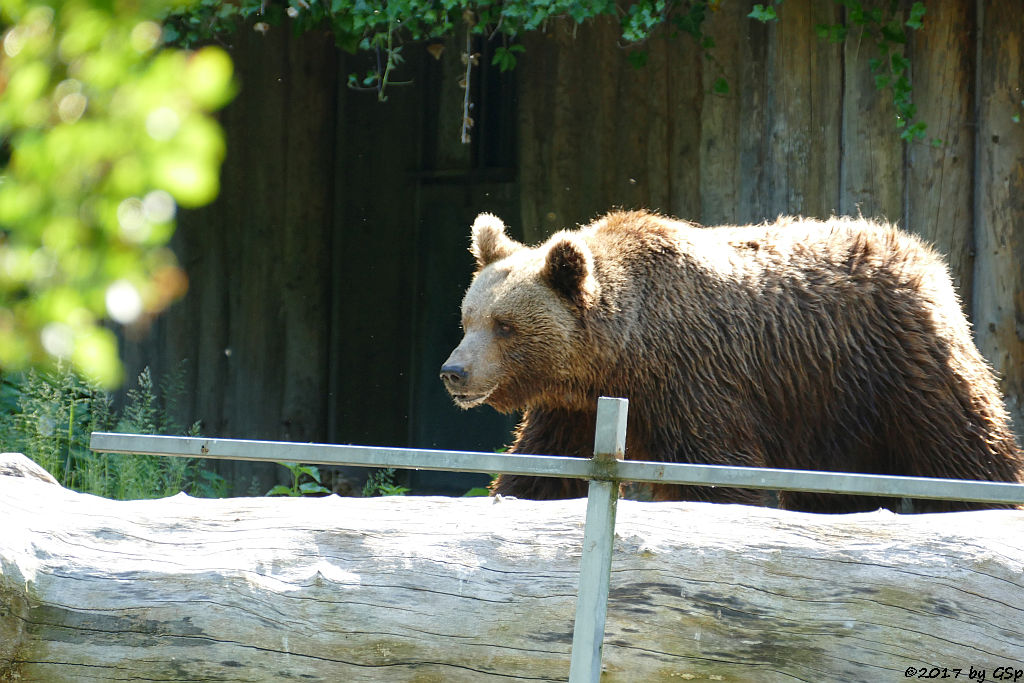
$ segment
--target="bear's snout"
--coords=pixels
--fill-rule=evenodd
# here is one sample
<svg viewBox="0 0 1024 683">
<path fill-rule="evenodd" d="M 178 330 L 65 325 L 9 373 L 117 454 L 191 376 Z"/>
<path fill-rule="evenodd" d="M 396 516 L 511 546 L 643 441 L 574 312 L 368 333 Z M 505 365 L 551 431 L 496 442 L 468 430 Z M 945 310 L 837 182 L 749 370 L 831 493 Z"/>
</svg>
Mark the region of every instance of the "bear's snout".
<svg viewBox="0 0 1024 683">
<path fill-rule="evenodd" d="M 443 363 L 440 370 L 440 379 L 458 407 L 465 409 L 472 408 L 487 402 L 497 386 L 498 377 L 495 373 L 496 366 L 493 341 L 489 335 L 474 331 L 466 334 L 461 342 Z"/>
<path fill-rule="evenodd" d="M 447 387 L 451 388 L 458 388 L 466 384 L 469 375 L 465 368 L 461 364 L 447 363 L 441 367 L 440 377 Z"/>
</svg>

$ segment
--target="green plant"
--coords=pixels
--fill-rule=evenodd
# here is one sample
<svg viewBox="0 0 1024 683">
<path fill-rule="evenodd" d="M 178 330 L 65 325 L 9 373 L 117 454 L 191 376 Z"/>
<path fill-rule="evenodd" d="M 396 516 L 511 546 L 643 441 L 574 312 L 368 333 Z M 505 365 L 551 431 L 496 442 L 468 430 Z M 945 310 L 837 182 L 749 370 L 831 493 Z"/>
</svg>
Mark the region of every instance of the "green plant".
<svg viewBox="0 0 1024 683">
<path fill-rule="evenodd" d="M 164 48 L 158 17 L 169 6 L 167 0 L 6 0 L 0 4 L 0 306 L 0 366 L 9 372 L 62 359 L 107 389 L 120 384 L 122 374 L 115 334 L 103 321 L 125 324 L 156 314 L 182 293 L 185 279 L 166 244 L 172 234 L 176 209 L 207 204 L 217 194 L 219 167 L 224 154 L 223 134 L 211 114 L 232 95 L 232 64 L 224 50 L 209 46 L 194 52 Z"/>
<path fill-rule="evenodd" d="M 365 497 L 388 496 L 398 496 L 405 495 L 410 489 L 397 484 L 395 480 L 396 473 L 394 468 L 382 468 L 371 471 L 363 488 L 362 492 Z"/>
<path fill-rule="evenodd" d="M 902 18 L 902 4 L 893 0 L 874 2 L 863 2 L 859 0 L 833 0 L 846 9 L 846 24 L 821 24 L 815 27 L 819 37 L 830 42 L 841 42 L 848 39 L 851 29 L 859 31 L 858 40 L 868 39 L 876 48 L 876 56 L 869 60 L 869 68 L 875 76 L 875 86 L 879 91 L 890 90 L 896 115 L 896 127 L 901 130 L 900 137 L 907 142 L 920 141 L 926 137 L 927 124 L 917 119 L 917 108 L 912 99 L 912 88 L 910 78 L 910 60 L 904 48 L 910 37 L 908 30 L 915 31 L 922 28 L 926 10 L 924 2 L 914 2 L 909 9 L 906 20 Z M 942 144 L 941 140 L 934 138 L 930 141 L 937 146 Z"/>
<path fill-rule="evenodd" d="M 778 18 L 776 10 L 776 6 L 781 4 L 781 0 L 775 0 L 767 5 L 755 4 L 747 17 L 763 22 L 776 21 Z"/>
<path fill-rule="evenodd" d="M 286 5 L 269 4 L 262 0 L 240 0 L 232 4 L 206 0 L 168 14 L 164 38 L 186 45 L 223 37 L 237 30 L 242 20 L 254 21 L 255 30 L 265 31 L 270 23 L 290 22 L 297 32 L 328 25 L 333 31 L 339 46 L 348 51 L 375 54 L 374 65 L 361 73 L 349 74 L 350 88 L 375 91 L 383 102 L 395 69 L 403 60 L 402 51 L 406 43 L 456 36 L 461 30 L 466 36 L 463 61 L 466 66 L 465 86 L 478 57 L 469 38 L 475 34 L 496 42 L 491 62 L 503 71 L 514 68 L 524 47 L 515 41 L 523 34 L 541 29 L 558 20 L 578 25 L 603 17 L 618 18 L 623 42 L 635 48 L 626 52 L 630 63 L 641 68 L 648 59 L 641 45 L 661 28 L 692 37 L 708 59 L 714 61 L 714 40 L 702 30 L 708 14 L 719 9 L 725 0 L 633 0 L 621 3 L 604 0 L 583 3 L 576 0 L 506 0 L 497 4 L 489 0 L 390 0 L 386 3 L 368 3 L 361 0 L 288 0 Z M 924 2 L 913 2 L 904 21 L 899 0 L 833 0 L 845 8 L 845 19 L 840 23 L 815 26 L 819 37 L 835 42 L 845 41 L 852 31 L 873 41 L 878 54 L 869 64 L 879 91 L 890 90 L 902 139 L 912 141 L 925 138 L 926 124 L 916 118 L 916 108 L 912 101 L 908 59 L 903 48 L 909 37 L 908 31 L 921 29 L 926 11 Z M 779 21 L 782 0 L 754 4 L 748 16 L 763 23 Z M 719 76 L 708 90 L 717 96 L 729 93 L 728 80 Z M 467 99 L 463 113 L 467 126 L 472 123 Z"/>
<path fill-rule="evenodd" d="M 294 462 L 278 461 L 277 463 L 290 471 L 292 478 L 292 486 L 276 485 L 265 494 L 269 496 L 298 496 L 328 494 L 332 492 L 321 484 L 321 476 L 319 470 L 316 466 L 302 464 Z M 309 480 L 302 481 L 304 477 Z"/>
<path fill-rule="evenodd" d="M 22 452 L 46 469 L 65 487 L 115 499 L 135 499 L 168 496 L 184 490 L 196 496 L 222 496 L 227 494 L 227 483 L 200 459 L 96 453 L 88 448 L 92 431 L 117 431 L 129 433 L 165 433 L 198 435 L 198 422 L 185 429 L 178 428 L 166 407 L 171 403 L 169 390 L 159 393 L 147 368 L 141 373 L 136 386 L 127 392 L 120 413 L 114 409 L 112 397 L 93 382 L 85 380 L 65 363 L 48 370 L 30 370 L 20 375 L 4 375 L 0 395 L 0 446 L 5 450 Z"/>
</svg>

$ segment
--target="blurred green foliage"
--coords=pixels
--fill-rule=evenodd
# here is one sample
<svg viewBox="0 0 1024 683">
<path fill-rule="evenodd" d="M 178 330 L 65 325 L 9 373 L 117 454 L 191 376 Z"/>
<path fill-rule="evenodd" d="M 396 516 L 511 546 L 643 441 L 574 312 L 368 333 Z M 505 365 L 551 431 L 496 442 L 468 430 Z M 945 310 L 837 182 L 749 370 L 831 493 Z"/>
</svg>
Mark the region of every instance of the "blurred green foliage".
<svg viewBox="0 0 1024 683">
<path fill-rule="evenodd" d="M 233 92 L 231 59 L 220 48 L 207 47 L 194 51 L 166 48 L 158 18 L 168 10 L 169 2 L 157 0 L 0 0 L 0 370 L 9 371 L 64 359 L 106 388 L 119 384 L 122 374 L 112 324 L 134 324 L 160 311 L 183 292 L 187 282 L 166 244 L 172 234 L 177 206 L 200 206 L 216 197 L 224 145 L 222 132 L 210 113 L 227 103 Z"/>
</svg>

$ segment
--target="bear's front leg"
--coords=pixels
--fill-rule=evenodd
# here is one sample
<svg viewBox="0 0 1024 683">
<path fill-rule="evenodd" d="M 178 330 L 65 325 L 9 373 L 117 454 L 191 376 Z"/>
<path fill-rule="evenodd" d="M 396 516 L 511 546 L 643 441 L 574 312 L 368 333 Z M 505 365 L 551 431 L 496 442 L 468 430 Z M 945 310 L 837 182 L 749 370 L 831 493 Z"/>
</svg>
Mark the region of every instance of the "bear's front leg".
<svg viewBox="0 0 1024 683">
<path fill-rule="evenodd" d="M 586 497 L 588 492 L 588 481 L 583 479 L 548 477 L 540 477 L 502 474 L 490 486 L 492 495 L 512 496 L 523 499 L 542 500 L 550 500 Z"/>
<path fill-rule="evenodd" d="M 592 411 L 548 410 L 528 409 L 516 430 L 514 444 L 509 448 L 509 453 L 579 457 L 590 458 L 593 454 L 594 433 L 596 422 L 596 408 Z M 547 500 L 586 497 L 588 489 L 588 481 L 583 479 L 513 475 L 504 474 L 499 476 L 491 486 L 492 494 L 513 496 L 526 499 Z"/>
</svg>

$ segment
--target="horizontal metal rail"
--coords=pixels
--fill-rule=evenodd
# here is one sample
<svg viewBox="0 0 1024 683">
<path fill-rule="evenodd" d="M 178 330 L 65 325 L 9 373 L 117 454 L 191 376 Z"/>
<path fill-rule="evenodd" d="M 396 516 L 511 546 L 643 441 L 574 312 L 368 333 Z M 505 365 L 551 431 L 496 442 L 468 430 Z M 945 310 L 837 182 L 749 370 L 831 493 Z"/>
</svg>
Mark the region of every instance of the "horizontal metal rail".
<svg viewBox="0 0 1024 683">
<path fill-rule="evenodd" d="M 90 448 L 97 452 L 126 453 L 259 461 L 295 461 L 308 464 L 359 466 L 527 475 L 793 491 L 1014 504 L 1024 504 L 1024 484 L 949 479 L 673 463 L 630 461 L 601 464 L 585 458 L 418 449 L 209 438 L 136 435 L 97 432 L 92 435 Z"/>
</svg>

